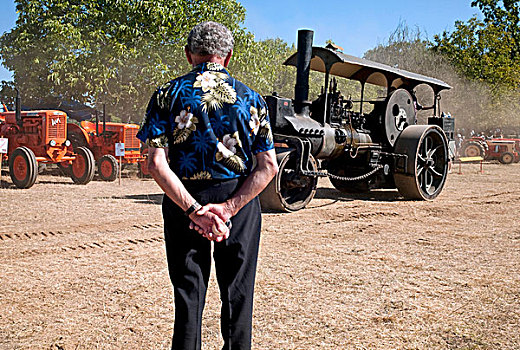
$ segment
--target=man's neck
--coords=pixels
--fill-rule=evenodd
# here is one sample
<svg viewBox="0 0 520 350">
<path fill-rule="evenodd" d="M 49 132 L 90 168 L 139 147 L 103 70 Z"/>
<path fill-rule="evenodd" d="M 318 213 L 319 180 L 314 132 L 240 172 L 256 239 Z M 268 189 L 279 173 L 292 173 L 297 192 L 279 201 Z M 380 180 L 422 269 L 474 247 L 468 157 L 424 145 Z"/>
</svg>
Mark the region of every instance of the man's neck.
<svg viewBox="0 0 520 350">
<path fill-rule="evenodd" d="M 223 67 L 225 64 L 225 59 L 219 56 L 215 55 L 211 55 L 203 56 L 192 54 L 192 66 L 195 67 L 202 63 L 209 63 L 209 62 L 221 64 Z"/>
</svg>

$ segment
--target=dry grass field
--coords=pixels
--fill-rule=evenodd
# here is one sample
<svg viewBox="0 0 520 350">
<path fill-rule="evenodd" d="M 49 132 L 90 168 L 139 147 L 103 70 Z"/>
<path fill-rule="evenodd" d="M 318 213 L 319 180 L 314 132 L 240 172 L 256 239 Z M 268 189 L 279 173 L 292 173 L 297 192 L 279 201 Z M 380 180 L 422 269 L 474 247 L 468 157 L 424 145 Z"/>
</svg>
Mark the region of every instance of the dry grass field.
<svg viewBox="0 0 520 350">
<path fill-rule="evenodd" d="M 348 196 L 335 191 L 327 180 L 320 180 L 316 197 L 305 210 L 288 214 L 265 213 L 256 289 L 253 349 L 520 349 L 520 165 L 484 164 L 484 174 L 478 173 L 478 165 L 465 164 L 460 175 L 455 168 L 442 194 L 433 202 L 404 201 L 395 191 L 376 191 L 366 195 Z M 75 186 L 69 178 L 42 174 L 30 190 L 15 189 L 4 171 L 0 202 L 0 349 L 168 349 L 174 320 L 172 294 L 164 253 L 160 205 L 161 191 L 152 180 L 143 180 L 130 176 L 124 177 L 121 184 L 94 181 L 84 186 Z M 215 279 L 212 275 L 204 314 L 203 349 L 219 349 L 222 344 L 219 334 L 219 297 Z"/>
</svg>

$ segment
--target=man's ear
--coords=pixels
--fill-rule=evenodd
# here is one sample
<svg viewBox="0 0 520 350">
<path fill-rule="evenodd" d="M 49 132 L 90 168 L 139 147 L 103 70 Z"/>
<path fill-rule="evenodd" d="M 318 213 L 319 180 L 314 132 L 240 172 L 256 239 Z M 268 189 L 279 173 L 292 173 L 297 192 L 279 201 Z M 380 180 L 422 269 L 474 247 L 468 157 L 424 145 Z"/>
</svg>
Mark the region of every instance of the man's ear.
<svg viewBox="0 0 520 350">
<path fill-rule="evenodd" d="M 192 56 L 191 58 L 191 53 L 187 45 L 185 47 L 185 54 L 188 61 L 191 66 L 193 63 Z"/>
<path fill-rule="evenodd" d="M 233 50 L 230 50 L 230 51 L 227 55 L 224 60 L 224 67 L 228 67 L 228 65 L 230 61 L 232 56 Z"/>
</svg>

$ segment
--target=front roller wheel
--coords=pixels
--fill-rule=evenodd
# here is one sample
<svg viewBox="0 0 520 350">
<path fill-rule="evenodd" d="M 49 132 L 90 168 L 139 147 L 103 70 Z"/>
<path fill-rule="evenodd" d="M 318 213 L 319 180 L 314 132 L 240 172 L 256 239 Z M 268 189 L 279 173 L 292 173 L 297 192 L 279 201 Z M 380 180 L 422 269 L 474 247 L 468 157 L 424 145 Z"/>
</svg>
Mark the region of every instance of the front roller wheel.
<svg viewBox="0 0 520 350">
<path fill-rule="evenodd" d="M 304 208 L 314 197 L 316 190 L 318 178 L 315 176 L 306 176 L 296 172 L 296 165 L 299 160 L 295 151 L 289 151 L 277 154 L 277 161 L 279 165 L 279 170 L 277 174 L 260 195 L 260 200 L 262 208 L 271 210 L 288 212 L 297 211 Z M 308 169 L 312 171 L 317 171 L 317 165 L 312 155 L 309 154 Z"/>
<path fill-rule="evenodd" d="M 432 200 L 438 196 L 444 187 L 447 178 L 449 161 L 448 154 L 448 145 L 446 136 L 440 127 L 432 125 L 414 125 L 406 128 L 400 135 L 396 142 L 394 153 L 406 155 L 406 160 L 404 169 L 397 168 L 394 174 L 394 178 L 397 189 L 406 199 Z M 398 164 L 405 159 L 404 157 L 398 160 Z"/>
<path fill-rule="evenodd" d="M 111 155 L 103 155 L 98 162 L 98 173 L 100 177 L 103 181 L 115 181 L 117 177 L 119 170 L 119 165 L 115 157 Z"/>
<path fill-rule="evenodd" d="M 84 147 L 79 147 L 75 149 L 76 157 L 72 163 L 71 170 L 71 177 L 75 184 L 86 184 L 90 182 L 93 178 L 95 170 L 95 162 L 94 157 L 92 153 L 88 148 Z"/>
<path fill-rule="evenodd" d="M 38 172 L 38 165 L 34 154 L 32 150 L 26 147 L 20 147 L 15 149 L 9 158 L 9 169 L 11 178 L 16 187 L 24 189 L 32 187 L 35 183 Z"/>
</svg>

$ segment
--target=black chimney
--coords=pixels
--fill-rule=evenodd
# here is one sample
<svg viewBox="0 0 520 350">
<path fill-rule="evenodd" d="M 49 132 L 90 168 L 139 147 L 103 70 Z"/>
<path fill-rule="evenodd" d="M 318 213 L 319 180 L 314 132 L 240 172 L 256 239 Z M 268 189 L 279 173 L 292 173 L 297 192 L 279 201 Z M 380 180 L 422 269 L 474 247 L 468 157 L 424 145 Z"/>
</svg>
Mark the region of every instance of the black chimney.
<svg viewBox="0 0 520 350">
<path fill-rule="evenodd" d="M 298 41 L 297 48 L 298 52 L 297 57 L 297 73 L 295 89 L 295 102 L 294 100 L 296 114 L 309 115 L 309 106 L 310 102 L 308 101 L 309 87 L 309 82 L 310 64 L 312 57 L 313 30 L 298 30 Z"/>
</svg>

